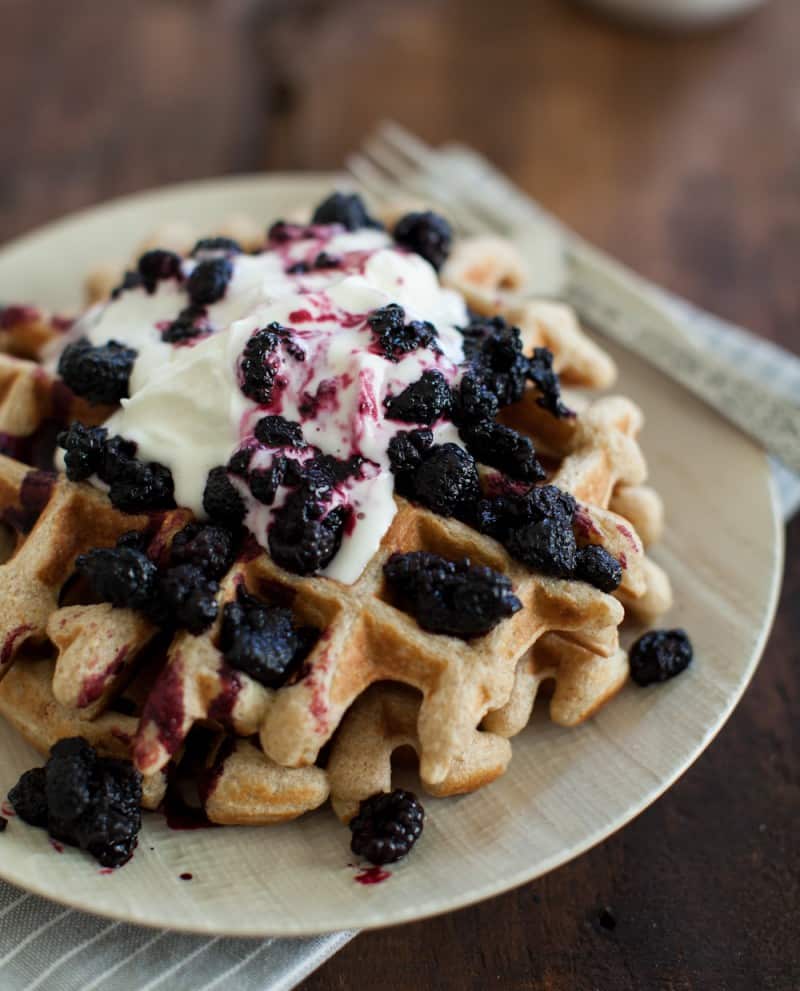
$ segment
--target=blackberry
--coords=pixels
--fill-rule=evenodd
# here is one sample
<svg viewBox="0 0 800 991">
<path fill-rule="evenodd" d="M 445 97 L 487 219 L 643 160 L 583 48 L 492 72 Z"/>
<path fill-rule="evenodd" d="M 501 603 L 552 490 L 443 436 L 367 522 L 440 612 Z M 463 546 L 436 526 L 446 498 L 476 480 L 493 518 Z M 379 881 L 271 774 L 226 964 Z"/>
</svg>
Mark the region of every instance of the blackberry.
<svg viewBox="0 0 800 991">
<path fill-rule="evenodd" d="M 436 327 L 426 321 L 405 322 L 405 311 L 399 304 L 391 303 L 386 306 L 373 311 L 367 319 L 380 352 L 389 360 L 396 361 L 404 354 L 420 348 L 429 348 L 438 352 Z"/>
<path fill-rule="evenodd" d="M 48 813 L 59 819 L 75 818 L 83 814 L 91 802 L 91 788 L 96 754 L 86 740 L 80 737 L 60 740 L 52 747 L 50 758 L 47 764 L 45 794 Z"/>
<path fill-rule="evenodd" d="M 8 825 L 8 821 L 5 817 L 0 815 L 0 835 L 6 831 Z"/>
<path fill-rule="evenodd" d="M 511 478 L 526 481 L 535 481 L 543 479 L 546 473 L 536 457 L 536 452 L 530 439 L 512 428 L 495 422 L 485 422 L 476 425 L 460 428 L 460 434 L 468 449 L 478 461 L 496 468 L 502 471 Z"/>
<path fill-rule="evenodd" d="M 210 327 L 207 317 L 207 310 L 201 306 L 190 305 L 182 310 L 178 315 L 161 333 L 162 340 L 167 343 L 177 343 L 210 333 Z"/>
<path fill-rule="evenodd" d="M 647 632 L 635 642 L 629 653 L 631 677 L 638 685 L 642 686 L 665 681 L 679 674 L 688 667 L 694 655 L 691 641 L 683 629 L 662 629 Z"/>
<path fill-rule="evenodd" d="M 524 355 L 520 329 L 509 324 L 501 317 L 474 319 L 464 331 L 464 351 L 472 365 L 472 371 L 495 396 L 501 407 L 519 401 L 523 395 L 526 378 L 529 374 L 530 362 Z"/>
<path fill-rule="evenodd" d="M 216 597 L 219 590 L 218 582 L 209 577 L 195 564 L 179 564 L 168 569 L 159 579 L 156 599 L 150 612 L 152 618 L 161 625 L 174 625 L 186 629 L 194 635 L 198 635 L 208 628 L 217 616 L 218 608 Z"/>
<path fill-rule="evenodd" d="M 58 364 L 58 373 L 71 391 L 93 405 L 102 404 L 112 405 L 129 396 L 129 381 L 137 351 L 111 339 L 104 345 L 95 347 L 84 337 L 67 345 L 61 355 Z"/>
<path fill-rule="evenodd" d="M 453 443 L 433 446 L 415 473 L 411 482 L 411 496 L 433 511 L 445 516 L 465 517 L 471 514 L 480 495 L 478 472 L 474 457 Z"/>
<path fill-rule="evenodd" d="M 123 292 L 132 290 L 141 287 L 143 283 L 141 276 L 138 271 L 127 270 L 124 274 L 121 283 L 114 288 L 111 292 L 111 299 L 116 300 L 121 296 Z"/>
<path fill-rule="evenodd" d="M 8 799 L 18 816 L 29 825 L 44 828 L 47 824 L 46 772 L 44 768 L 35 768 L 24 773 L 8 795 Z"/>
<path fill-rule="evenodd" d="M 388 446 L 388 453 L 391 469 L 394 473 L 401 475 L 415 471 L 422 463 L 425 453 L 433 446 L 433 432 L 425 428 L 400 432 L 391 439 Z"/>
<path fill-rule="evenodd" d="M 192 303 L 198 306 L 205 306 L 215 303 L 223 297 L 233 273 L 233 264 L 229 258 L 222 256 L 200 261 L 194 268 L 187 281 L 187 290 Z"/>
<path fill-rule="evenodd" d="M 513 593 L 511 582 L 506 576 L 488 567 L 471 564 L 467 557 L 456 562 L 427 552 L 413 552 L 404 554 L 393 554 L 384 566 L 384 574 L 391 587 L 397 591 L 402 602 L 416 619 L 421 627 L 432 632 L 467 638 L 485 635 L 502 620 L 522 609 L 520 601 Z"/>
<path fill-rule="evenodd" d="M 366 227 L 380 229 L 384 226 L 369 215 L 361 197 L 357 194 L 344 194 L 340 192 L 335 192 L 318 205 L 312 216 L 312 223 L 321 225 L 337 223 L 343 225 L 349 232 Z"/>
<path fill-rule="evenodd" d="M 266 469 L 256 469 L 251 472 L 248 480 L 251 493 L 255 499 L 265 505 L 272 505 L 279 487 L 284 480 L 287 462 L 284 457 L 276 457 L 273 462 L 271 467 Z"/>
<path fill-rule="evenodd" d="M 361 802 L 358 813 L 349 824 L 352 833 L 351 846 L 352 852 L 378 865 L 396 862 L 407 855 L 422 833 L 424 822 L 424 808 L 413 793 L 396 788 L 392 793 L 379 793 Z"/>
<path fill-rule="evenodd" d="M 339 506 L 325 513 L 325 507 L 312 492 L 303 487 L 291 493 L 282 507 L 275 513 L 268 535 L 269 550 L 272 557 L 278 565 L 292 572 L 303 575 L 319 571 L 328 565 L 339 549 L 349 512 L 345 507 Z"/>
<path fill-rule="evenodd" d="M 308 445 L 304 442 L 301 425 L 278 415 L 272 415 L 261 418 L 256 425 L 254 432 L 257 440 L 268 447 L 279 448 L 304 448 Z"/>
<path fill-rule="evenodd" d="M 156 591 L 157 575 L 156 565 L 141 551 L 131 547 L 123 546 L 114 548 L 95 548 L 78 557 L 75 563 L 76 571 L 86 578 L 95 596 L 115 607 L 138 609 L 146 608 L 152 600 Z"/>
<path fill-rule="evenodd" d="M 48 812 L 46 824 L 51 837 L 88 851 L 104 866 L 117 868 L 129 860 L 135 848 L 141 823 L 140 807 L 142 796 L 141 777 L 130 761 L 100 757 L 88 743 L 79 737 L 58 742 L 53 748 L 45 769 Z"/>
<path fill-rule="evenodd" d="M 160 249 L 156 249 L 145 252 L 138 260 L 138 272 L 143 286 L 148 294 L 153 294 L 159 281 L 174 278 L 182 280 L 182 261 L 179 255 L 171 251 Z"/>
<path fill-rule="evenodd" d="M 620 585 L 623 575 L 623 570 L 618 560 L 602 547 L 598 545 L 589 545 L 581 548 L 577 551 L 574 577 L 579 580 L 587 582 L 602 591 L 608 593 L 615 591 Z"/>
<path fill-rule="evenodd" d="M 118 462 L 113 469 L 113 481 L 111 481 L 108 495 L 113 506 L 123 512 L 130 513 L 144 512 L 175 507 L 173 478 L 168 468 L 156 462 L 142 462 L 135 459 Z M 108 446 L 107 448 L 106 464 L 108 464 Z"/>
<path fill-rule="evenodd" d="M 449 410 L 451 402 L 450 388 L 442 373 L 436 370 L 426 370 L 418 380 L 407 386 L 398 396 L 386 398 L 384 402 L 387 418 L 402 421 L 430 425 Z"/>
<path fill-rule="evenodd" d="M 470 425 L 494 420 L 499 410 L 499 404 L 496 396 L 487 386 L 480 377 L 469 372 L 464 374 L 457 390 L 454 390 L 452 407 L 453 421 L 460 425 Z"/>
<path fill-rule="evenodd" d="M 553 369 L 553 354 L 549 349 L 542 347 L 536 347 L 528 364 L 527 376 L 536 386 L 542 394 L 537 400 L 538 405 L 545 409 L 557 418 L 563 418 L 574 414 L 561 401 L 560 382 L 559 377 Z"/>
<path fill-rule="evenodd" d="M 170 564 L 174 566 L 179 565 L 191 565 L 197 568 L 210 579 L 219 579 L 227 572 L 233 563 L 234 551 L 234 538 L 229 530 L 220 526 L 195 523 L 189 524 L 174 536 L 170 549 Z"/>
<path fill-rule="evenodd" d="M 128 462 L 135 460 L 137 445 L 133 442 L 129 441 L 118 435 L 114 435 L 106 441 L 104 448 L 104 455 L 101 464 L 98 469 L 98 474 L 101 479 L 110 485 L 113 481 L 123 473 Z"/>
<path fill-rule="evenodd" d="M 393 235 L 396 242 L 423 257 L 438 271 L 448 258 L 452 243 L 452 230 L 447 220 L 434 212 L 426 211 L 419 213 L 410 213 L 401 218 L 394 228 Z"/>
<path fill-rule="evenodd" d="M 216 236 L 198 240 L 191 252 L 191 257 L 197 257 L 209 253 L 224 253 L 230 255 L 240 254 L 243 250 L 241 245 L 234 239 L 222 236 Z"/>
<path fill-rule="evenodd" d="M 228 473 L 239 477 L 246 478 L 249 472 L 249 468 L 253 453 L 253 449 L 249 447 L 244 447 L 232 455 L 228 462 L 227 467 Z"/>
<path fill-rule="evenodd" d="M 107 432 L 104 427 L 87 427 L 76 421 L 57 435 L 57 444 L 65 450 L 64 459 L 67 477 L 72 481 L 82 481 L 99 471 L 104 461 Z"/>
<path fill-rule="evenodd" d="M 241 389 L 244 395 L 261 405 L 267 405 L 271 400 L 276 370 L 267 360 L 267 356 L 275 351 L 279 342 L 278 334 L 269 328 L 258 330 L 249 340 L 244 349 L 240 364 L 240 371 L 242 379 Z"/>
<path fill-rule="evenodd" d="M 291 611 L 285 608 L 264 604 L 240 587 L 236 600 L 225 604 L 220 637 L 220 648 L 228 664 L 247 673 L 266 687 L 277 688 L 284 684 L 302 662 L 310 646 L 306 631 L 302 634 L 293 624 Z"/>
<path fill-rule="evenodd" d="M 246 512 L 246 508 L 243 499 L 228 477 L 227 470 L 223 465 L 211 469 L 207 478 L 203 496 L 203 508 L 210 518 L 235 529 L 241 525 Z"/>
<path fill-rule="evenodd" d="M 573 531 L 570 525 L 554 518 L 545 518 L 538 522 L 531 522 L 511 532 L 505 543 L 510 553 L 529 567 L 555 577 L 566 578 L 571 576 L 575 567 L 577 550 Z"/>
</svg>

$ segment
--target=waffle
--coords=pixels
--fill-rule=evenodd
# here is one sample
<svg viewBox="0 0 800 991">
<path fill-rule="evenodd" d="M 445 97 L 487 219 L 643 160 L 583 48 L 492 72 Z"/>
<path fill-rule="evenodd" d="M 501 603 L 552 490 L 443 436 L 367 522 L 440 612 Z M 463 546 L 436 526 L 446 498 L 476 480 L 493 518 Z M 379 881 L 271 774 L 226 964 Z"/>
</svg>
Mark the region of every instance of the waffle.
<svg viewBox="0 0 800 991">
<path fill-rule="evenodd" d="M 290 604 L 297 619 L 321 631 L 298 679 L 275 692 L 227 665 L 217 645 L 220 619 L 200 637 L 181 630 L 168 642 L 141 614 L 69 596 L 75 556 L 94 546 L 110 546 L 125 530 L 151 528 L 150 556 L 166 553 L 173 535 L 192 518 L 182 509 L 151 519 L 120 514 L 97 489 L 36 473 L 12 458 L 0 458 L 0 512 L 14 530 L 9 560 L 2 566 L 7 594 L 0 608 L 0 711 L 43 753 L 59 737 L 80 734 L 113 756 L 130 755 L 145 777 L 145 807 L 155 807 L 163 798 L 168 770 L 179 763 L 195 726 L 213 729 L 201 793 L 208 818 L 221 824 L 264 824 L 293 818 L 324 803 L 330 792 L 336 814 L 349 819 L 361 798 L 390 786 L 392 752 L 407 745 L 417 752 L 422 786 L 439 797 L 473 790 L 503 774 L 512 755 L 509 739 L 526 725 L 540 683 L 555 680 L 550 717 L 566 727 L 583 720 L 620 688 L 628 672 L 617 632 L 626 609 L 640 617 L 652 617 L 669 605 L 669 581 L 643 552 L 659 536 L 663 514 L 657 494 L 645 485 L 646 468 L 637 440 L 642 414 L 625 398 L 579 399 L 579 416 L 557 421 L 527 397 L 503 413 L 504 421 L 531 436 L 552 481 L 578 499 L 578 544 L 600 543 L 624 564 L 624 581 L 613 597 L 584 584 L 536 575 L 510 558 L 499 544 L 453 519 L 445 519 L 398 498 L 398 512 L 375 557 L 351 587 L 322 577 L 302 578 L 281 569 L 264 553 L 241 557 L 220 583 L 220 605 L 233 599 L 242 585 L 267 600 Z M 617 374 L 612 361 L 581 331 L 570 310 L 556 303 L 519 300 L 524 270 L 504 241 L 477 239 L 456 245 L 441 281 L 460 290 L 477 313 L 500 313 L 522 329 L 525 347 L 549 346 L 563 381 L 578 387 L 605 388 Z M 508 575 L 524 608 L 485 636 L 468 642 L 425 632 L 393 600 L 383 578 L 383 564 L 393 551 L 425 550 L 490 566 Z M 17 440 L 34 437 L 54 419 L 101 423 L 111 411 L 76 400 L 34 360 L 65 323 L 28 307 L 4 313 L 0 353 L 0 431 Z M 101 299 L 118 283 L 123 266 L 92 273 L 88 295 Z M 150 243 L 186 251 L 196 234 L 185 228 L 161 233 Z M 251 224 L 220 231 L 249 245 L 263 239 Z M 500 483 L 497 471 L 479 468 L 485 490 Z M 333 739 L 328 767 L 318 766 L 322 748 Z M 133 693 L 133 715 L 114 710 Z M 25 445 L 6 445 L 25 458 Z"/>
</svg>

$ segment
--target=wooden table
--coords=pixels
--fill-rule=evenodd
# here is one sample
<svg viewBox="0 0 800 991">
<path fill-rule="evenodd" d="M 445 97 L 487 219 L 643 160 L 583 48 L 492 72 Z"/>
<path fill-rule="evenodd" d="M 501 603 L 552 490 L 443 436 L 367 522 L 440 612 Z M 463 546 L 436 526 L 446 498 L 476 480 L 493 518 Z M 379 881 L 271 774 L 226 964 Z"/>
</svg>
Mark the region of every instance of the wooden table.
<svg viewBox="0 0 800 991">
<path fill-rule="evenodd" d="M 798 346 L 800 227 L 800 3 L 774 0 L 756 17 L 718 33 L 686 38 L 642 35 L 595 18 L 560 0 L 393 0 L 217 0 L 118 0 L 104 5 L 93 0 L 5 0 L 0 45 L 0 236 L 4 239 L 61 214 L 116 195 L 182 179 L 239 171 L 336 167 L 376 120 L 391 115 L 432 141 L 457 137 L 481 149 L 571 226 L 652 278 L 701 304 L 796 350 Z M 751 689 L 718 740 L 672 790 L 625 830 L 568 866 L 526 887 L 468 910 L 419 924 L 361 936 L 304 985 L 310 991 L 353 988 L 545 988 L 551 991 L 670 989 L 790 989 L 800 986 L 800 867 L 798 770 L 800 531 L 799 518 L 789 527 L 786 582 L 773 635 Z"/>
</svg>

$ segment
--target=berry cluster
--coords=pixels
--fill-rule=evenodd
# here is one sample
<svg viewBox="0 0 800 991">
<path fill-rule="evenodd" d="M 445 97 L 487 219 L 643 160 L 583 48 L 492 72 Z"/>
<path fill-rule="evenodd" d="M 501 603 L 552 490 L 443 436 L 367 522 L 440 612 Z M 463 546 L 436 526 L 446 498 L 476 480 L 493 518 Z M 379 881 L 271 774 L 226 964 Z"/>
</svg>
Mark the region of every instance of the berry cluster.
<svg viewBox="0 0 800 991">
<path fill-rule="evenodd" d="M 395 862 L 407 855 L 422 833 L 424 822 L 424 809 L 415 794 L 399 789 L 389 793 L 379 793 L 361 802 L 358 814 L 351 821 L 349 826 L 352 833 L 351 850 L 358 856 L 362 856 L 377 865 Z"/>
<path fill-rule="evenodd" d="M 106 429 L 102 427 L 88 428 L 76 421 L 58 435 L 57 444 L 65 450 L 65 462 L 67 477 L 73 481 L 82 481 L 94 474 L 109 485 L 109 499 L 115 507 L 124 512 L 134 513 L 174 507 L 173 480 L 169 469 L 156 462 L 143 462 L 136 459 L 136 445 L 118 436 L 108 437 Z"/>
<path fill-rule="evenodd" d="M 298 574 L 308 574 L 324 569 L 338 552 L 351 512 L 349 508 L 341 505 L 330 508 L 329 503 L 335 487 L 350 477 L 360 474 L 362 461 L 357 457 L 342 461 L 327 455 L 318 455 L 302 465 L 293 459 L 286 458 L 281 461 L 282 482 L 293 489 L 282 506 L 274 515 L 268 534 L 269 553 L 281 567 Z M 270 489 L 276 482 L 274 477 L 267 482 Z"/>
<path fill-rule="evenodd" d="M 398 596 L 401 603 L 417 620 L 421 627 L 432 632 L 467 638 L 485 635 L 502 620 L 522 609 L 520 601 L 514 594 L 508 577 L 488 567 L 472 564 L 468 558 L 453 561 L 425 551 L 392 555 L 384 566 L 384 574 L 389 586 Z"/>
<path fill-rule="evenodd" d="M 317 638 L 318 632 L 315 628 L 295 626 L 291 611 L 285 607 L 267 605 L 250 594 L 240 585 L 235 601 L 227 603 L 224 608 L 220 638 L 220 648 L 228 664 L 250 675 L 253 679 L 270 688 L 279 688 L 298 670 Z"/>
<path fill-rule="evenodd" d="M 94 404 L 115 404 L 129 395 L 129 380 L 137 354 L 135 350 L 113 340 L 99 346 L 94 346 L 84 337 L 67 345 L 61 354 L 58 365 L 58 373 L 72 392 Z"/>
<path fill-rule="evenodd" d="M 524 495 L 506 494 L 482 500 L 478 503 L 476 524 L 479 530 L 500 541 L 515 558 L 534 570 L 559 578 L 572 578 L 590 583 L 604 592 L 615 591 L 622 579 L 622 569 L 618 561 L 603 548 L 595 545 L 578 548 L 573 529 L 573 521 L 577 506 L 572 496 L 554 486 L 547 485 L 534 487 Z"/>
<path fill-rule="evenodd" d="M 489 318 L 474 316 L 463 331 L 465 355 L 470 363 L 473 375 L 495 396 L 500 407 L 517 402 L 522 398 L 526 381 L 530 379 L 542 394 L 536 401 L 558 418 L 572 415 L 560 400 L 560 382 L 552 367 L 553 355 L 547 348 L 535 348 L 532 357 L 525 357 L 519 328 L 508 324 L 501 316 Z"/>
<path fill-rule="evenodd" d="M 146 554 L 147 535 L 134 533 L 123 535 L 114 548 L 96 548 L 77 558 L 76 570 L 88 581 L 94 596 L 115 606 L 140 610 L 163 628 L 185 628 L 196 636 L 209 627 L 217 615 L 218 581 L 231 565 L 234 553 L 234 537 L 222 527 L 191 523 L 173 538 L 167 566 L 160 568 Z"/>
<path fill-rule="evenodd" d="M 401 356 L 419 348 L 427 348 L 436 352 L 440 350 L 436 342 L 437 332 L 433 324 L 426 321 L 413 321 L 406 323 L 404 310 L 399 304 L 391 303 L 372 312 L 367 321 L 371 329 L 378 352 L 391 361 L 398 361 Z"/>
<path fill-rule="evenodd" d="M 141 777 L 130 761 L 100 756 L 82 737 L 60 740 L 52 748 L 46 766 L 25 772 L 9 794 L 9 801 L 21 819 L 31 825 L 46 829 L 54 839 L 86 850 L 105 867 L 118 867 L 126 863 L 134 852 L 141 823 Z"/>
<path fill-rule="evenodd" d="M 287 267 L 286 274 L 305 274 L 315 270 L 323 270 L 336 268 L 341 265 L 341 259 L 331 255 L 323 251 L 319 253 L 311 263 L 304 261 L 298 261 Z"/>
</svg>

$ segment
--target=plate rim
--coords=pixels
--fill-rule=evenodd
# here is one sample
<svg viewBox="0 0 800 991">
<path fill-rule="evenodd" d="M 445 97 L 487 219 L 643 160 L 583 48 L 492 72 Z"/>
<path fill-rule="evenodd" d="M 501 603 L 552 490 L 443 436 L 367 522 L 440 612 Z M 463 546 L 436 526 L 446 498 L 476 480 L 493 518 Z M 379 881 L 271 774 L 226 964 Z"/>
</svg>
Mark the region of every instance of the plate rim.
<svg viewBox="0 0 800 991">
<path fill-rule="evenodd" d="M 660 798 L 700 757 L 726 724 L 751 682 L 762 656 L 773 627 L 782 585 L 785 561 L 785 529 L 779 495 L 767 454 L 759 453 L 767 476 L 775 564 L 762 625 L 748 664 L 735 691 L 702 740 L 681 763 L 613 821 L 588 834 L 581 842 L 529 867 L 520 869 L 470 891 L 453 903 L 420 911 L 410 905 L 390 920 L 365 921 L 355 932 L 408 924 L 466 908 L 520 887 L 579 857 L 624 827 Z M 300 187 L 304 184 L 342 183 L 344 176 L 338 171 L 310 170 L 306 171 L 235 174 L 163 185 L 118 197 L 69 213 L 23 233 L 0 246 L 0 267 L 8 255 L 22 248 L 28 248 L 75 223 L 99 217 L 108 210 L 132 208 L 138 203 L 211 189 L 292 183 Z M 141 916 L 135 912 L 85 906 L 85 902 L 55 893 L 35 880 L 22 882 L 9 874 L 0 860 L 0 879 L 20 890 L 65 907 L 98 917 L 151 929 L 166 929 L 178 933 L 247 939 L 316 936 L 351 930 L 296 926 L 289 929 L 233 929 L 217 925 L 202 925 L 199 921 L 164 920 Z"/>
</svg>

